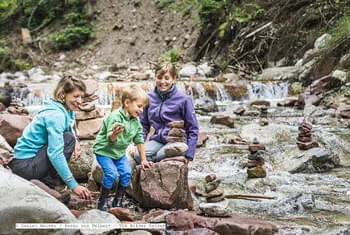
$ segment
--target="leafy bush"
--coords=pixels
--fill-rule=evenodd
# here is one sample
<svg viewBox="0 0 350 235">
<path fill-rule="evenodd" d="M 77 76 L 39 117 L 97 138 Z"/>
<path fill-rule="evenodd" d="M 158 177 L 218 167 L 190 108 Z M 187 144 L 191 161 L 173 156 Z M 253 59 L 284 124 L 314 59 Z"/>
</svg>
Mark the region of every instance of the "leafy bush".
<svg viewBox="0 0 350 235">
<path fill-rule="evenodd" d="M 259 15 L 263 13 L 265 11 L 256 4 L 245 4 L 241 7 L 235 7 L 233 13 L 234 17 L 237 22 L 242 23 L 250 21 L 256 19 Z"/>
<path fill-rule="evenodd" d="M 344 14 L 339 20 L 336 27 L 331 31 L 332 38 L 326 42 L 330 46 L 332 46 L 337 43 L 343 39 L 350 36 L 350 15 L 348 14 Z"/>
<path fill-rule="evenodd" d="M 0 3 L 0 19 L 4 20 L 13 15 L 18 6 L 18 4 L 17 0 L 1 0 Z"/>
<path fill-rule="evenodd" d="M 19 59 L 15 59 L 14 62 L 14 63 L 17 68 L 17 69 L 22 70 L 26 70 L 30 68 L 31 66 L 32 65 L 28 62 L 24 60 Z"/>
<path fill-rule="evenodd" d="M 182 59 L 183 51 L 183 50 L 175 48 L 173 48 L 166 52 L 164 56 L 163 55 L 163 60 L 166 61 L 173 63 L 177 63 L 178 62 Z"/>
<path fill-rule="evenodd" d="M 80 46 L 87 42 L 93 35 L 91 31 L 90 27 L 80 27 L 70 26 L 58 32 L 50 34 L 49 37 L 49 41 L 55 49 L 60 50 L 67 50 L 79 47 Z"/>
</svg>

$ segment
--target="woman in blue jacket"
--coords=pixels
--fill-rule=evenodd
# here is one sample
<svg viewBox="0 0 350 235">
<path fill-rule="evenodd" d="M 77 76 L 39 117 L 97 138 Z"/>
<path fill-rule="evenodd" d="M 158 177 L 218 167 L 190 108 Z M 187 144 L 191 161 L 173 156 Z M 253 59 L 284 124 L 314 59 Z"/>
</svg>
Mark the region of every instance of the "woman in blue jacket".
<svg viewBox="0 0 350 235">
<path fill-rule="evenodd" d="M 88 189 L 78 184 L 74 178 L 67 164 L 71 157 L 74 150 L 76 159 L 80 156 L 80 146 L 74 133 L 73 127 L 75 119 L 73 110 L 77 110 L 81 102 L 86 90 L 85 84 L 80 80 L 69 75 L 63 77 L 58 83 L 54 92 L 55 97 L 44 103 L 44 106 L 33 119 L 31 123 L 24 129 L 23 134 L 17 141 L 14 151 L 14 158 L 9 165 L 12 170 L 12 172 L 28 180 L 37 179 L 41 181 L 51 188 L 55 187 L 59 175 L 70 189 L 81 198 L 87 199 L 91 196 Z"/>
<path fill-rule="evenodd" d="M 156 78 L 156 86 L 154 90 L 148 94 L 150 99 L 149 104 L 144 110 L 140 117 L 141 122 L 143 126 L 143 134 L 145 139 L 149 132 L 151 125 L 155 130 L 155 134 L 150 137 L 150 141 L 145 143 L 145 148 L 146 156 L 148 161 L 157 162 L 167 157 L 163 148 L 170 142 L 171 137 L 167 136 L 170 129 L 169 123 L 174 122 L 183 121 L 183 125 L 182 130 L 184 130 L 185 136 L 184 142 L 189 146 L 185 156 L 187 160 L 193 160 L 198 137 L 198 125 L 193 105 L 192 98 L 179 91 L 175 85 L 177 78 L 176 66 L 170 63 L 165 63 L 158 67 L 155 72 Z M 136 153 L 134 158 L 137 163 L 140 164 L 140 158 L 138 153 Z"/>
</svg>

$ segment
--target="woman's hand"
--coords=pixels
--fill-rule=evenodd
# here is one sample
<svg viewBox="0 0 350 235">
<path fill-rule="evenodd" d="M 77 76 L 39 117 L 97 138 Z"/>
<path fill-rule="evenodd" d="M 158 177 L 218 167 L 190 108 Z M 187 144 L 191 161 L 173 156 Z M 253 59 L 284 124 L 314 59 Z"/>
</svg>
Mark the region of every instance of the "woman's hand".
<svg viewBox="0 0 350 235">
<path fill-rule="evenodd" d="M 84 199 L 91 199 L 91 195 L 90 191 L 86 188 L 80 185 L 79 185 L 72 190 L 74 194 L 76 194 L 79 198 Z"/>
<path fill-rule="evenodd" d="M 78 142 L 77 140 L 75 144 L 74 157 L 71 159 L 74 161 L 78 159 L 81 155 L 81 148 L 79 140 Z"/>
</svg>

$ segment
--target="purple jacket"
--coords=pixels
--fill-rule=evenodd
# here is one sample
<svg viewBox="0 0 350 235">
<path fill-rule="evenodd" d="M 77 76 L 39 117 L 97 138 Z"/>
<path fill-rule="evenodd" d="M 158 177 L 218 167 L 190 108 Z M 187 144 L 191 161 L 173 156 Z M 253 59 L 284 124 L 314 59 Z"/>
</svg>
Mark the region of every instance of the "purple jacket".
<svg viewBox="0 0 350 235">
<path fill-rule="evenodd" d="M 144 110 L 140 117 L 141 122 L 143 126 L 143 134 L 145 140 L 151 126 L 153 126 L 155 130 L 155 134 L 150 137 L 150 140 L 155 140 L 164 144 L 168 143 L 166 140 L 170 128 L 167 124 L 170 122 L 184 120 L 184 129 L 186 133 L 186 142 L 189 148 L 186 154 L 187 157 L 193 160 L 198 138 L 198 124 L 194 110 L 192 98 L 178 91 L 175 86 L 174 89 L 162 97 L 155 91 L 149 93 L 149 105 Z"/>
</svg>

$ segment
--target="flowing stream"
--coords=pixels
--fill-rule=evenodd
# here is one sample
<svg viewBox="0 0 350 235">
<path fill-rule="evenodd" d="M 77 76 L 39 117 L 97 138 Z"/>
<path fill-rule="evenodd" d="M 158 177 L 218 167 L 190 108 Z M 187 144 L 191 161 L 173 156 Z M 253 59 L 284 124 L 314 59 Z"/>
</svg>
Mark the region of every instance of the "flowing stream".
<svg viewBox="0 0 350 235">
<path fill-rule="evenodd" d="M 204 86 L 198 82 L 194 82 L 193 86 L 186 86 L 185 83 L 180 82 L 176 85 L 187 94 L 193 96 L 195 106 L 203 104 L 203 100 L 208 100 L 217 106 L 217 111 L 200 113 L 197 114 L 201 132 L 206 133 L 209 137 L 205 146 L 197 149 L 195 159 L 189 166 L 189 179 L 195 182 L 202 182 L 207 174 L 214 173 L 221 179 L 226 194 L 234 193 L 261 194 L 277 197 L 273 200 L 253 200 L 229 199 L 229 204 L 232 211 L 236 213 L 252 216 L 272 222 L 278 226 L 280 234 L 350 234 L 350 164 L 346 167 L 338 167 L 327 173 L 298 174 L 291 174 L 281 168 L 287 155 L 293 154 L 297 149 L 295 138 L 298 134 L 298 126 L 303 119 L 303 111 L 290 108 L 276 107 L 277 100 L 282 100 L 288 95 L 288 83 L 265 83 L 251 82 L 248 87 L 248 99 L 233 100 L 221 83 L 213 83 L 216 91 L 214 98 L 209 96 Z M 248 102 L 253 99 L 263 99 L 270 100 L 272 105 L 268 110 L 268 118 L 269 124 L 264 133 L 265 139 L 270 140 L 265 145 L 267 150 L 264 157 L 267 177 L 258 179 L 248 179 L 246 169 L 242 167 L 242 163 L 247 161 L 248 150 L 239 148 L 228 141 L 236 136 L 255 136 L 261 138 L 254 128 L 247 128 L 251 126 L 259 126 L 259 110 L 248 106 Z M 15 89 L 14 93 L 33 114 L 37 111 L 44 100 L 51 96 L 55 82 L 51 82 L 43 84 L 28 84 L 28 88 Z M 333 135 L 340 140 L 342 144 L 349 145 L 350 135 L 349 130 L 340 126 L 335 118 L 321 113 L 316 118 L 318 122 L 313 126 L 313 133 L 328 135 Z M 249 112 L 241 117 L 235 117 L 236 128 L 229 128 L 222 125 L 210 124 L 210 117 L 215 114 L 226 114 L 232 116 L 235 109 L 242 104 L 246 106 Z M 99 99 L 98 104 L 109 109 L 113 99 L 113 95 L 108 88 L 108 83 L 101 83 L 98 91 Z M 342 158 L 350 162 L 349 152 L 344 152 Z M 153 83 L 147 82 L 150 90 L 154 88 Z M 203 199 L 197 199 L 198 203 Z M 350 149 L 350 145 L 345 147 Z M 188 89 L 192 87 L 196 89 Z"/>
</svg>

